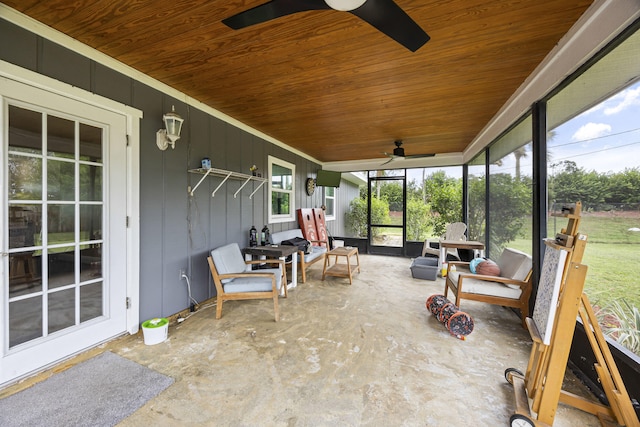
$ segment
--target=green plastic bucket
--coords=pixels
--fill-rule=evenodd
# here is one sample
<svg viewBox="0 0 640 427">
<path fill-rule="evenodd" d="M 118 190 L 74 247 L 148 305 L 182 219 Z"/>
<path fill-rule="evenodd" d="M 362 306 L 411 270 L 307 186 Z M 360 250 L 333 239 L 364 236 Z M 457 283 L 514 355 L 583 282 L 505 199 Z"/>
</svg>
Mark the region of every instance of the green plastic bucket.
<svg viewBox="0 0 640 427">
<path fill-rule="evenodd" d="M 165 318 L 155 318 L 146 321 L 142 323 L 142 328 L 143 332 L 144 342 L 147 345 L 152 345 L 160 343 L 166 340 L 168 335 L 168 327 L 169 321 Z"/>
</svg>

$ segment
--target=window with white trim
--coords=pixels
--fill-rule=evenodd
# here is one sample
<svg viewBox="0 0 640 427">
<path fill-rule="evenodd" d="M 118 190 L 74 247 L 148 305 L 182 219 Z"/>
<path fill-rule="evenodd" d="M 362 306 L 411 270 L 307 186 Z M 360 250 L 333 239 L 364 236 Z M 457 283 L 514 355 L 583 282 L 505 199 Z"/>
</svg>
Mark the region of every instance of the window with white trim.
<svg viewBox="0 0 640 427">
<path fill-rule="evenodd" d="M 335 193 L 336 187 L 324 187 L 324 196 L 325 216 L 326 220 L 335 220 Z"/>
<path fill-rule="evenodd" d="M 268 156 L 269 184 L 269 207 L 268 222 L 273 223 L 295 221 L 294 211 L 295 213 L 295 165 L 272 156 Z"/>
</svg>

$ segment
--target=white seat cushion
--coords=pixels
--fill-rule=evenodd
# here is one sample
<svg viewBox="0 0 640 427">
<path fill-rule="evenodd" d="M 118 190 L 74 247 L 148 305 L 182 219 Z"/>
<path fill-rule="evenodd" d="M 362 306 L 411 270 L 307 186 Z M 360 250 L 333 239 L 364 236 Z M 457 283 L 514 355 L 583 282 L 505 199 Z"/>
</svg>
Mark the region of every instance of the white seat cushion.
<svg viewBox="0 0 640 427">
<path fill-rule="evenodd" d="M 481 280 L 466 276 L 462 282 L 463 292 L 476 294 L 485 295 L 515 299 L 519 299 L 522 292 L 520 286 L 516 289 L 513 288 L 501 283 Z M 454 283 L 458 286 L 459 274 L 457 273 L 452 273 L 451 278 Z"/>
<path fill-rule="evenodd" d="M 458 287 L 459 278 L 461 274 L 465 276 L 462 283 L 463 288 L 462 291 L 466 293 L 471 293 L 483 295 L 488 295 L 508 298 L 513 299 L 519 299 L 522 293 L 522 289 L 517 285 L 508 285 L 501 283 L 473 278 L 474 274 L 467 268 L 463 267 L 458 267 L 457 271 L 450 271 L 449 274 L 450 280 Z"/>
</svg>

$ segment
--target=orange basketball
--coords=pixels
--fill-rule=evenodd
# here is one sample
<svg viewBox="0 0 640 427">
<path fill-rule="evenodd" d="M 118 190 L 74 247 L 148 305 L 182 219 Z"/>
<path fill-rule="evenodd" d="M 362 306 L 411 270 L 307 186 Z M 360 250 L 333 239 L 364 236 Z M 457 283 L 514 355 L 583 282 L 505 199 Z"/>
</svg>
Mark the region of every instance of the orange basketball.
<svg viewBox="0 0 640 427">
<path fill-rule="evenodd" d="M 500 269 L 498 265 L 493 261 L 489 260 L 485 260 L 476 266 L 476 273 L 482 275 L 496 276 L 500 276 Z"/>
</svg>

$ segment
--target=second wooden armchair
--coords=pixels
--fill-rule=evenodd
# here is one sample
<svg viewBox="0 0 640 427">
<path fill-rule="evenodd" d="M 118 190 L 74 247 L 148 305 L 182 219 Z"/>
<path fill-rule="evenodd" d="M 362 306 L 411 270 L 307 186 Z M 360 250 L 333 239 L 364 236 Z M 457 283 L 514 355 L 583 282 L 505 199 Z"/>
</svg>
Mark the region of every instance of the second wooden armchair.
<svg viewBox="0 0 640 427">
<path fill-rule="evenodd" d="M 529 313 L 529 302 L 532 290 L 531 278 L 532 274 L 532 257 L 524 252 L 509 248 L 505 248 L 496 263 L 500 269 L 500 276 L 481 275 L 472 273 L 468 268 L 469 262 L 449 262 L 448 270 L 445 284 L 444 295 L 447 296 L 450 288 L 455 296 L 455 305 L 459 307 L 462 299 L 473 300 L 510 307 L 519 308 L 523 326 L 525 326 L 525 320 Z M 451 271 L 452 265 L 456 265 L 456 271 Z"/>
</svg>

